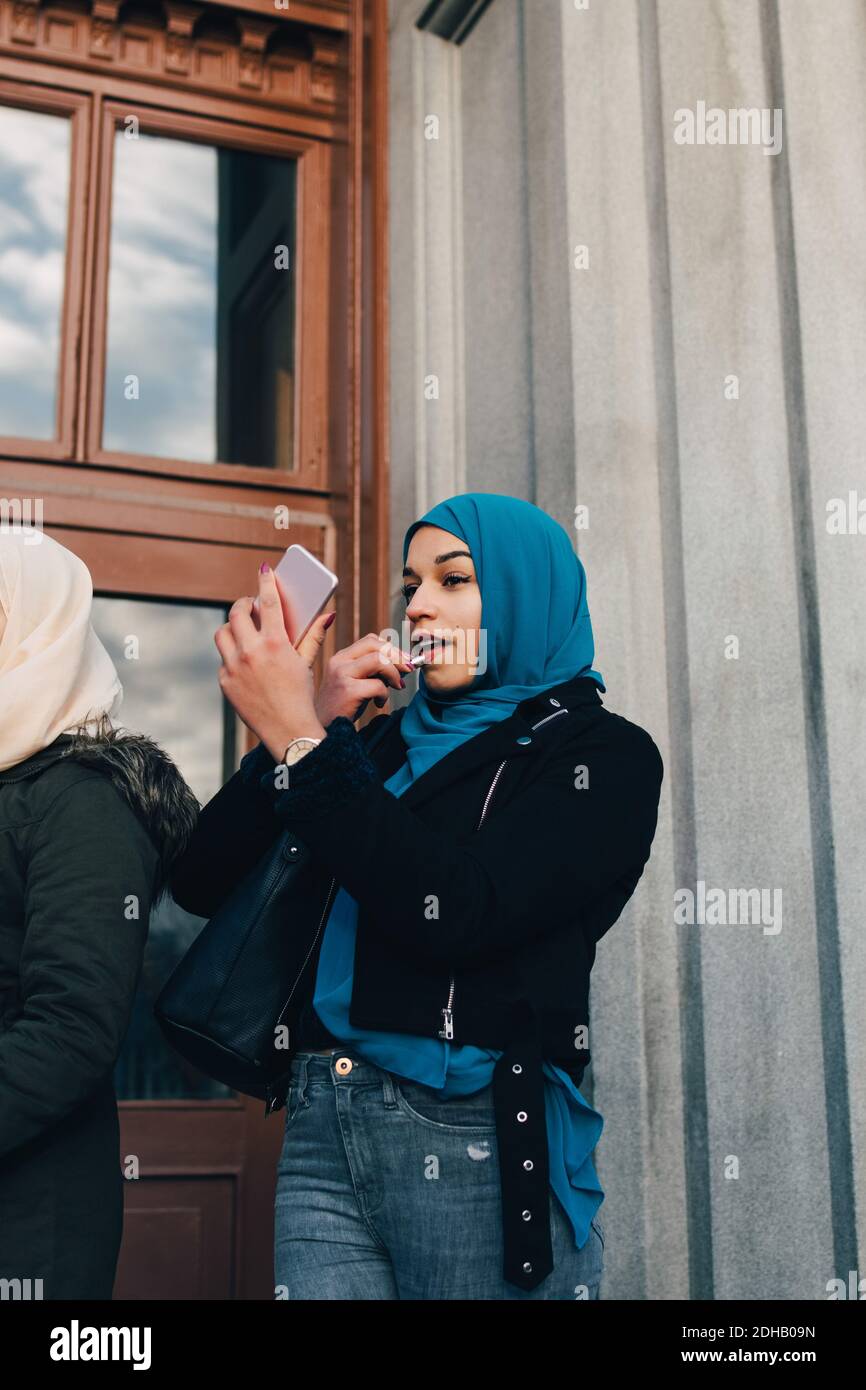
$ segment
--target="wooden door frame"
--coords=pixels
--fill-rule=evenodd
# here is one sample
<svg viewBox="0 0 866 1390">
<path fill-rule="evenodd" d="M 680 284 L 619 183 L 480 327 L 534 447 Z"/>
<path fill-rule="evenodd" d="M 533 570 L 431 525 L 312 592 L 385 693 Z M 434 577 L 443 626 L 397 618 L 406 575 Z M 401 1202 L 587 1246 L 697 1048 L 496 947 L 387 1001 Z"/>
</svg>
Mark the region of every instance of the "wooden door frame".
<svg viewBox="0 0 866 1390">
<path fill-rule="evenodd" d="M 224 602 L 249 589 L 249 578 L 262 558 L 277 558 L 285 541 L 272 525 L 275 506 L 291 506 L 293 534 L 341 571 L 344 582 L 337 596 L 338 620 L 329 634 L 325 653 L 389 622 L 387 316 L 388 25 L 386 0 L 292 0 L 291 17 L 333 30 L 335 42 L 348 42 L 347 113 L 292 108 L 290 127 L 298 136 L 328 143 L 333 156 L 333 186 L 346 196 L 334 198 L 332 234 L 346 250 L 339 268 L 346 282 L 329 293 L 330 335 L 336 353 L 329 367 L 347 387 L 327 421 L 334 465 L 326 490 L 291 485 L 291 480 L 271 474 L 253 483 L 233 467 L 228 477 L 190 478 L 177 473 L 135 469 L 123 460 L 95 461 L 75 450 L 64 460 L 27 439 L 0 450 L 0 496 L 40 497 L 44 504 L 46 532 L 81 555 L 91 568 L 97 590 L 108 593 Z M 246 1143 L 237 1208 L 236 1297 L 272 1299 L 272 1248 L 248 1227 L 252 1196 L 275 1179 L 275 1157 L 282 1136 L 279 1120 L 265 1118 L 263 1103 L 246 1097 L 225 1101 L 196 1101 L 210 1111 L 243 1109 Z M 65 55 L 8 43 L 9 30 L 0 51 L 0 79 L 23 95 L 29 85 L 57 108 L 80 101 L 93 89 L 92 52 L 84 45 Z M 213 99 L 226 117 L 284 131 L 288 125 L 263 99 Z M 125 1145 L 132 1147 L 141 1108 L 189 1102 L 120 1102 Z M 269 0 L 237 0 L 235 8 L 270 15 Z M 18 43 L 39 3 L 23 0 Z M 99 79 L 107 96 L 118 87 L 104 61 Z M 199 109 L 194 92 L 180 93 L 186 111 Z M 63 312 L 74 320 L 80 311 L 73 298 Z M 221 1172 L 232 1170 L 232 1154 L 223 1154 Z M 62 372 L 73 369 L 65 357 Z"/>
</svg>

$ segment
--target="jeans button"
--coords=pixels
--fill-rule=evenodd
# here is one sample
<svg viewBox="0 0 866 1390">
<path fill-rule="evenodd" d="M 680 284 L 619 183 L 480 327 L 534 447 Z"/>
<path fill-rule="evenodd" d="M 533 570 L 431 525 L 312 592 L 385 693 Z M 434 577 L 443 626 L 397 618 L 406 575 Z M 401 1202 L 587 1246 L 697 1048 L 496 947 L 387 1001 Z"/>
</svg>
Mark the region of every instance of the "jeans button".
<svg viewBox="0 0 866 1390">
<path fill-rule="evenodd" d="M 353 1063 L 351 1059 L 347 1057 L 339 1057 L 335 1064 L 335 1068 L 338 1074 L 343 1075 L 350 1073 L 353 1068 Z"/>
</svg>

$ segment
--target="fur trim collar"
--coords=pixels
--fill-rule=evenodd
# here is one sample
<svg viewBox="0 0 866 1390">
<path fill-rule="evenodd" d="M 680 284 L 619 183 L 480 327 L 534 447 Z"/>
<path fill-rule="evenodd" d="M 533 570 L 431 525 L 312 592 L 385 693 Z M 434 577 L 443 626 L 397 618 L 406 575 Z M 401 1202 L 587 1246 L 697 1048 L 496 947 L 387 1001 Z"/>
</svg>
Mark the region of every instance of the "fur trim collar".
<svg viewBox="0 0 866 1390">
<path fill-rule="evenodd" d="M 147 736 L 116 730 L 105 719 L 95 732 L 81 730 L 72 735 L 61 755 L 105 773 L 142 823 L 159 854 L 159 867 L 155 900 L 160 899 L 166 890 L 173 865 L 184 851 L 197 822 L 200 805 L 174 762 L 155 741 Z"/>
</svg>

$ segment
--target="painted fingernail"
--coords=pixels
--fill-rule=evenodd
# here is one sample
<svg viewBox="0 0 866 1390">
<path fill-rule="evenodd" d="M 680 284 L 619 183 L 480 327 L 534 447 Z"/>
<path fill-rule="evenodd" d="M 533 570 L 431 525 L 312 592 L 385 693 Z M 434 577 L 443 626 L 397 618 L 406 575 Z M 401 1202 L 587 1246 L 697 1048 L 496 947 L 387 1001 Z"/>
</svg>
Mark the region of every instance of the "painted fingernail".
<svg viewBox="0 0 866 1390">
<path fill-rule="evenodd" d="M 406 685 L 406 684 L 405 680 L 401 677 L 400 681 L 400 685 L 401 689 L 405 689 Z"/>
<path fill-rule="evenodd" d="M 267 562 L 264 562 L 260 567 L 260 573 L 265 574 L 269 572 L 270 568 Z"/>
<path fill-rule="evenodd" d="M 332 611 L 328 616 L 326 620 L 323 625 L 323 630 L 327 630 L 331 626 L 334 621 L 336 617 L 336 612 Z"/>
</svg>

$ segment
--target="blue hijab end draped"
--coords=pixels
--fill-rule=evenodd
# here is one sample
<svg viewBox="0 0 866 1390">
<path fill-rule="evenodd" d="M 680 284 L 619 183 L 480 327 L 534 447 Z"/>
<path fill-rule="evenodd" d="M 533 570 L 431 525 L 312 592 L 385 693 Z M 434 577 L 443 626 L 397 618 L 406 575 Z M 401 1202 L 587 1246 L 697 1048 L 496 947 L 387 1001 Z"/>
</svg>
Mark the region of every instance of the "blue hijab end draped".
<svg viewBox="0 0 866 1390">
<path fill-rule="evenodd" d="M 478 671 L 470 687 L 440 698 L 427 689 L 422 668 L 418 690 L 404 713 L 400 728 L 408 759 L 383 785 L 396 797 L 452 749 L 513 713 L 519 702 L 576 676 L 589 676 L 604 690 L 602 675 L 592 668 L 594 648 L 584 569 L 564 528 L 530 502 L 498 494 L 469 493 L 442 501 L 409 527 L 403 545 L 404 566 L 413 533 L 425 523 L 439 527 L 464 541 L 470 550 L 482 598 L 481 626 L 487 634 L 486 669 Z M 336 1038 L 355 1045 L 362 1056 L 386 1070 L 441 1090 L 443 1095 L 472 1094 L 490 1084 L 499 1051 L 420 1036 L 358 1028 L 349 1022 L 359 904 L 341 887 L 331 909 L 321 947 L 313 1002 L 317 1015 Z M 588 1239 L 590 1221 L 604 1197 L 591 1157 L 603 1128 L 603 1117 L 586 1102 L 567 1072 L 545 1060 L 545 1100 L 551 1186 L 569 1216 L 578 1248 Z"/>
</svg>

